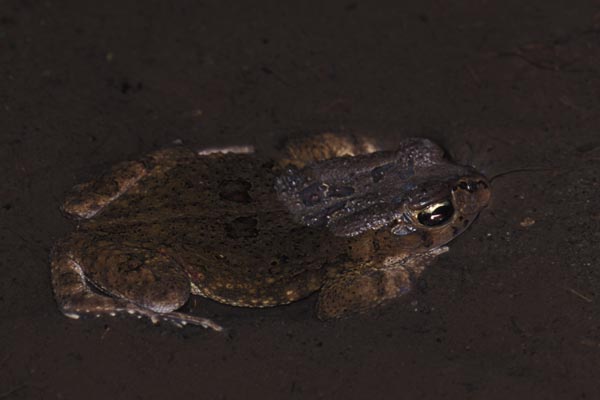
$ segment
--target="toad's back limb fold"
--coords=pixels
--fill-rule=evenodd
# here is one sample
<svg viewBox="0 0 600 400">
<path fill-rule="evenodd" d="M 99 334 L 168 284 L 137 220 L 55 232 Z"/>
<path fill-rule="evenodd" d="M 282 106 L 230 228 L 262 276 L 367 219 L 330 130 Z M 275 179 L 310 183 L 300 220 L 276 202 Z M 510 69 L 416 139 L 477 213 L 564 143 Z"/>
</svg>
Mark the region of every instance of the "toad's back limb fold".
<svg viewBox="0 0 600 400">
<path fill-rule="evenodd" d="M 319 319 L 324 320 L 343 317 L 353 313 L 360 313 L 389 302 L 410 292 L 414 281 L 428 265 L 432 263 L 438 255 L 448 251 L 448 247 L 441 247 L 430 251 L 398 260 L 391 258 L 382 261 L 381 265 L 370 266 L 354 269 L 336 276 L 330 281 L 324 284 L 320 292 L 317 307 L 317 315 Z"/>
<path fill-rule="evenodd" d="M 301 138 L 290 139 L 286 143 L 278 164 L 282 166 L 289 165 L 294 165 L 301 168 L 308 164 L 337 157 L 349 156 L 353 156 L 372 153 L 381 149 L 375 140 L 366 136 L 346 134 L 324 133 Z"/>
<path fill-rule="evenodd" d="M 125 313 L 149 318 L 154 323 L 167 321 L 179 326 L 190 324 L 221 331 L 222 327 L 208 319 L 173 311 L 186 302 L 190 291 L 190 285 L 185 276 L 173 279 L 173 272 L 170 271 L 171 277 L 165 280 L 170 283 L 160 287 L 160 279 L 165 277 L 165 270 L 172 270 L 162 259 L 150 259 L 146 264 L 134 266 L 132 273 L 114 287 L 114 282 L 110 282 L 109 273 L 103 277 L 97 274 L 94 286 L 117 297 L 108 296 L 92 290 L 89 278 L 84 270 L 82 258 L 68 250 L 71 243 L 62 241 L 55 246 L 51 253 L 51 277 L 55 298 L 61 311 L 68 317 L 76 319 L 83 315 L 112 316 Z M 110 255 L 100 251 L 98 260 L 116 261 Z M 116 263 L 112 268 L 119 269 L 128 268 Z M 158 282 L 158 289 L 156 285 L 149 285 L 149 281 Z M 138 291 L 140 286 L 145 286 L 144 290 Z M 140 277 L 139 282 L 131 283 Z"/>
<path fill-rule="evenodd" d="M 182 147 L 174 147 L 160 150 L 149 154 L 138 161 L 127 161 L 116 164 L 106 173 L 88 182 L 77 185 L 73 188 L 62 205 L 63 212 L 75 218 L 82 219 L 88 219 L 93 217 L 109 204 L 131 189 L 135 188 L 138 182 L 148 176 L 164 173 L 176 165 L 185 163 L 187 159 L 191 160 L 197 156 L 193 151 Z"/>
</svg>

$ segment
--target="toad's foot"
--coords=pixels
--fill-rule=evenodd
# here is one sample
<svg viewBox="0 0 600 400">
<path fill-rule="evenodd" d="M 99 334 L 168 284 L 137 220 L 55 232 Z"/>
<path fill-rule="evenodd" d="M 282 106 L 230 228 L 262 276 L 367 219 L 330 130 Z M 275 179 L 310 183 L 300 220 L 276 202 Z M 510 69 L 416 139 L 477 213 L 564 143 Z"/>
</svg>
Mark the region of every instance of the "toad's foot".
<svg viewBox="0 0 600 400">
<path fill-rule="evenodd" d="M 182 327 L 186 325 L 194 325 L 212 329 L 218 332 L 223 331 L 223 327 L 209 319 L 190 315 L 183 313 L 177 312 L 159 313 L 130 304 L 129 303 L 124 311 L 133 315 L 143 316 L 149 318 L 154 324 L 158 324 L 162 321 L 170 322 L 171 323 L 178 327 Z"/>
<path fill-rule="evenodd" d="M 115 316 L 121 314 L 137 315 L 138 318 L 147 317 L 156 325 L 162 322 L 169 322 L 176 326 L 181 328 L 187 325 L 194 325 L 212 329 L 219 332 L 224 328 L 210 319 L 189 315 L 184 313 L 176 312 L 161 313 L 140 307 L 120 299 L 116 299 L 93 293 L 87 293 L 86 295 L 72 298 L 67 302 L 59 302 L 59 306 L 64 315 L 73 319 L 78 319 L 84 315 L 94 315 L 98 317 L 105 315 Z"/>
<path fill-rule="evenodd" d="M 54 248 L 52 252 L 51 269 L 52 281 L 55 297 L 59 307 L 65 316 L 74 319 L 78 319 L 84 315 L 94 315 L 98 317 L 103 315 L 114 316 L 118 314 L 135 315 L 149 318 L 155 325 L 165 320 L 179 327 L 187 325 L 195 325 L 219 331 L 224 330 L 221 326 L 209 319 L 173 311 L 173 308 L 166 308 L 159 310 L 153 310 L 135 304 L 125 299 L 106 296 L 92 290 L 79 263 L 59 245 Z"/>
<path fill-rule="evenodd" d="M 213 147 L 200 149 L 195 152 L 200 156 L 205 156 L 219 153 L 224 154 L 232 153 L 235 154 L 251 154 L 255 152 L 254 146 L 250 145 L 241 145 L 239 146 L 235 146 Z"/>
</svg>

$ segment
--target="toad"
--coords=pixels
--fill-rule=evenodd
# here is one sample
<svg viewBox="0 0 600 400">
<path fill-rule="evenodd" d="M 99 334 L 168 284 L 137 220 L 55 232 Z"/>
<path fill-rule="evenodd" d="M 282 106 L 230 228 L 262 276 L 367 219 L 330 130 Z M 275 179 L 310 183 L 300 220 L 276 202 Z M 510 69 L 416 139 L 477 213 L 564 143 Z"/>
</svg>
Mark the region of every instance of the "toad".
<svg viewBox="0 0 600 400">
<path fill-rule="evenodd" d="M 51 256 L 51 278 L 58 306 L 66 316 L 131 314 L 178 325 L 195 324 L 221 331 L 221 326 L 206 318 L 178 311 L 193 294 L 238 307 L 269 307 L 291 303 L 318 292 L 317 315 L 320 319 L 337 318 L 385 304 L 409 292 L 417 277 L 441 254 L 448 251 L 447 243 L 467 229 L 491 198 L 488 180 L 471 167 L 458 165 L 444 158 L 444 151 L 430 140 L 421 138 L 403 139 L 394 150 L 381 150 L 371 139 L 333 134 L 324 134 L 290 143 L 277 161 L 253 153 L 218 151 L 195 151 L 182 147 L 159 150 L 136 161 L 122 162 L 92 181 L 74 187 L 61 208 L 65 214 L 80 221 L 75 231 L 54 246 Z"/>
</svg>

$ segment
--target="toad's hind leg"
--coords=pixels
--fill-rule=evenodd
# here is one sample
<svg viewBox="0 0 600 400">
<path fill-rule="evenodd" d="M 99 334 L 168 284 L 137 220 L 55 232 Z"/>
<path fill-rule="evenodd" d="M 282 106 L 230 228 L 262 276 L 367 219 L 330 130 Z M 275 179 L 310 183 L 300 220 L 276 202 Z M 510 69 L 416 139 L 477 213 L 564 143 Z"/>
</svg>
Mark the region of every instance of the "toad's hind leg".
<svg viewBox="0 0 600 400">
<path fill-rule="evenodd" d="M 430 264 L 438 255 L 448 251 L 448 247 L 441 247 L 436 249 L 399 260 L 388 259 L 383 261 L 381 266 L 352 270 L 335 277 L 324 285 L 320 292 L 317 308 L 317 317 L 323 320 L 342 317 L 352 313 L 363 312 L 407 294 L 412 288 L 414 279 L 420 275 L 426 266 Z"/>
<path fill-rule="evenodd" d="M 381 149 L 374 139 L 360 135 L 324 133 L 302 138 L 294 138 L 287 141 L 279 162 L 280 166 L 290 165 L 294 165 L 301 168 L 308 164 L 319 161 L 336 157 L 349 156 L 353 156 L 372 153 Z"/>
<path fill-rule="evenodd" d="M 84 219 L 92 218 L 106 206 L 132 188 L 143 178 L 150 175 L 163 173 L 175 165 L 197 157 L 194 152 L 185 148 L 174 147 L 161 150 L 151 153 L 138 161 L 129 161 L 118 163 L 107 172 L 89 182 L 77 185 L 73 188 L 62 205 L 62 210 L 67 214 L 75 218 Z"/>
<path fill-rule="evenodd" d="M 91 260 L 87 257 L 81 258 L 68 251 L 66 246 L 59 244 L 53 248 L 51 256 L 51 275 L 55 297 L 59 307 L 66 316 L 77 319 L 82 315 L 115 315 L 121 313 L 135 314 L 151 319 L 153 323 L 167 321 L 179 326 L 190 324 L 221 331 L 222 327 L 208 319 L 189 315 L 174 311 L 187 301 L 190 291 L 190 284 L 186 276 L 176 268 L 170 265 L 170 261 L 160 257 L 145 259 L 143 264 L 132 262 L 128 265 L 121 263 L 124 257 L 112 253 L 105 248 L 96 254 L 96 264 L 92 271 L 93 277 L 89 277 L 82 264 Z M 104 264 L 118 262 L 102 272 Z M 106 294 L 93 290 L 90 281 L 99 289 Z"/>
</svg>

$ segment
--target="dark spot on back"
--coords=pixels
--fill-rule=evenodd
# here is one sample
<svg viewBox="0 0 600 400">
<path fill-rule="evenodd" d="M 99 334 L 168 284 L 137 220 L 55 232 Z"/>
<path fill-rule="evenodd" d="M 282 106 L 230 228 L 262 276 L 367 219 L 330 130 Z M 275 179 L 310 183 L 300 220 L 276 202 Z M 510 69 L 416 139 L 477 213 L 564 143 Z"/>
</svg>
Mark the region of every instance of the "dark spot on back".
<svg viewBox="0 0 600 400">
<path fill-rule="evenodd" d="M 239 217 L 233 220 L 225 225 L 225 229 L 228 237 L 235 239 L 242 238 L 247 238 L 254 237 L 258 236 L 257 221 L 256 217 L 252 216 L 250 217 Z"/>
<path fill-rule="evenodd" d="M 219 183 L 219 198 L 226 200 L 241 203 L 249 203 L 253 200 L 248 192 L 252 185 L 248 182 L 242 179 L 237 179 L 233 180 L 224 180 Z"/>
</svg>

